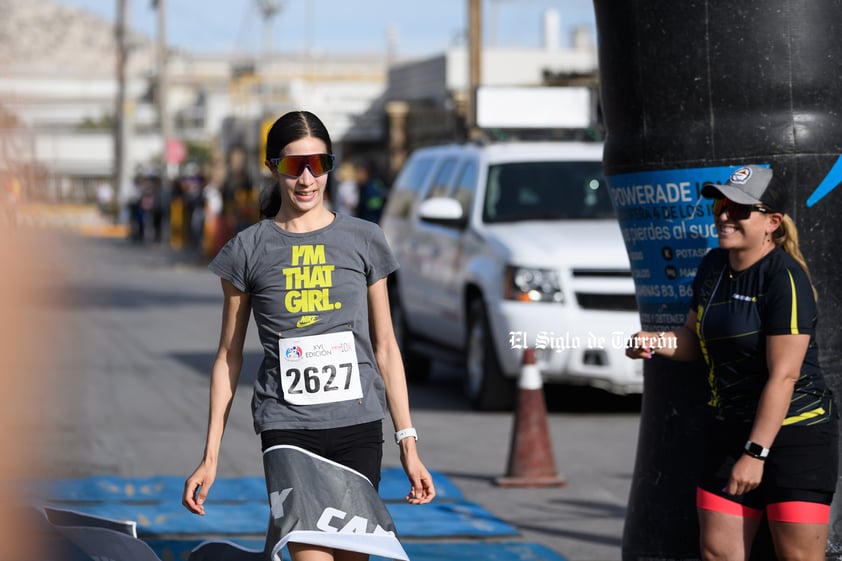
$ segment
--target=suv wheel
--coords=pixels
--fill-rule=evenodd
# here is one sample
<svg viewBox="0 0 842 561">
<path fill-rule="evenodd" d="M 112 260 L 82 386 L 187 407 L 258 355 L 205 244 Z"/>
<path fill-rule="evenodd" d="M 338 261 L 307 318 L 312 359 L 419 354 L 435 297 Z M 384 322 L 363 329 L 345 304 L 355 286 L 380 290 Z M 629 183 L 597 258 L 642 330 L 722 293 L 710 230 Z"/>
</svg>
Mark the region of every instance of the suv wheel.
<svg viewBox="0 0 842 561">
<path fill-rule="evenodd" d="M 427 382 L 430 376 L 431 362 L 429 358 L 409 350 L 412 338 L 407 325 L 405 312 L 400 304 L 400 298 L 396 288 L 390 291 L 390 308 L 394 332 L 401 351 L 407 381 L 411 383 L 422 383 Z"/>
<path fill-rule="evenodd" d="M 478 298 L 472 301 L 469 306 L 466 348 L 465 391 L 475 408 L 481 410 L 507 410 L 513 407 L 514 382 L 504 376 L 495 351 L 487 314 L 482 300 Z"/>
</svg>

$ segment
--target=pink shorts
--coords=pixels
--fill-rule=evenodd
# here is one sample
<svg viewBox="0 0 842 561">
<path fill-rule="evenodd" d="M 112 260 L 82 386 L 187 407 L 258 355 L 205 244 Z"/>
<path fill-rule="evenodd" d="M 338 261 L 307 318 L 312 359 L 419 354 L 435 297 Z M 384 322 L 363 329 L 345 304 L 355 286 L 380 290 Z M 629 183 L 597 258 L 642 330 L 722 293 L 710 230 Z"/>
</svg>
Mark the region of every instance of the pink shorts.
<svg viewBox="0 0 842 561">
<path fill-rule="evenodd" d="M 830 517 L 830 505 L 816 502 L 790 500 L 786 501 L 770 503 L 765 506 L 767 518 L 772 521 L 809 524 L 828 524 Z M 759 509 L 745 505 L 697 487 L 696 498 L 696 504 L 699 509 L 707 510 L 757 520 L 762 518 L 763 511 Z"/>
</svg>

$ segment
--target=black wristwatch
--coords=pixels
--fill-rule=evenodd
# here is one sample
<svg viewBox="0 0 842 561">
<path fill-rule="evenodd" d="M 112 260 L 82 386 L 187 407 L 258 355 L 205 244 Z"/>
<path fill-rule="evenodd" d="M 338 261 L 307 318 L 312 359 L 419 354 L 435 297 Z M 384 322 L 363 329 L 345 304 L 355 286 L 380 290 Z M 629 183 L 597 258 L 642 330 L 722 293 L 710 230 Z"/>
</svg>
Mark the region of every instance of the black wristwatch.
<svg viewBox="0 0 842 561">
<path fill-rule="evenodd" d="M 748 440 L 745 445 L 744 452 L 750 456 L 761 460 L 765 460 L 768 456 L 770 452 L 770 450 L 757 443 Z"/>
</svg>

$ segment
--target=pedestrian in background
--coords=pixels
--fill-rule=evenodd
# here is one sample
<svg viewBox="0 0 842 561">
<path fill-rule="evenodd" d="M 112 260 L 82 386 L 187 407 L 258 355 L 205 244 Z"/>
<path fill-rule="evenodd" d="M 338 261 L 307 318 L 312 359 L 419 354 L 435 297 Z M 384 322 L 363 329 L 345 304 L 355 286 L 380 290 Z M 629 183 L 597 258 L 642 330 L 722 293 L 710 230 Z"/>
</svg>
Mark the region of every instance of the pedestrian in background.
<svg viewBox="0 0 842 561">
<path fill-rule="evenodd" d="M 234 236 L 211 263 L 209 268 L 221 277 L 224 299 L 220 342 L 211 375 L 210 409 L 204 454 L 201 463 L 185 483 L 183 503 L 192 512 L 203 515 L 207 496 L 215 479 L 223 432 L 243 361 L 243 347 L 250 313 L 254 316 L 265 355 L 254 386 L 252 405 L 255 430 L 260 435 L 263 451 L 290 445 L 352 469 L 366 477 L 376 489 L 380 479 L 383 437 L 382 420 L 388 408 L 410 489 L 406 499 L 410 504 L 427 504 L 436 495 L 431 476 L 419 458 L 401 355 L 392 328 L 386 284 L 387 276 L 398 267 L 381 229 L 372 223 L 329 211 L 323 204 L 328 175 L 335 165 L 329 133 L 314 114 L 298 110 L 279 117 L 266 136 L 267 165 L 276 183 L 261 205 L 265 219 Z M 336 548 L 293 541 L 287 544 L 293 559 L 363 559 L 367 556 Z M 311 369 L 306 382 L 293 374 L 308 365 Z M 340 373 L 341 384 L 318 373 Z M 309 352 L 314 349 L 337 351 L 340 361 L 327 352 Z M 307 480 L 312 474 L 298 473 L 295 481 Z M 267 472 L 267 481 L 277 479 L 278 474 Z"/>
<path fill-rule="evenodd" d="M 702 478 L 696 491 L 703 559 L 749 559 L 754 538 L 765 513 L 778 559 L 824 559 L 831 505 L 837 481 L 838 446 L 836 405 L 820 371 L 816 332 L 817 310 L 815 294 L 799 245 L 796 227 L 786 212 L 786 187 L 770 168 L 749 166 L 736 170 L 724 185 L 705 183 L 701 195 L 712 200 L 719 245 L 703 258 L 694 280 L 692 305 L 684 325 L 666 333 L 639 332 L 631 337 L 626 354 L 632 358 L 667 357 L 676 360 L 692 360 L 703 357 L 708 367 L 714 417 L 709 424 Z"/>
<path fill-rule="evenodd" d="M 359 187 L 356 182 L 354 165 L 349 162 L 343 162 L 339 167 L 338 174 L 339 178 L 339 182 L 336 188 L 335 204 L 335 208 L 337 212 L 353 216 L 357 216 L 357 209 L 359 202 Z"/>
<path fill-rule="evenodd" d="M 129 234 L 131 240 L 137 243 L 143 243 L 146 239 L 146 225 L 148 221 L 147 214 L 145 207 L 151 207 L 151 200 L 147 195 L 148 191 L 147 180 L 146 176 L 142 173 L 137 173 L 133 179 L 131 194 L 127 203 L 130 222 L 130 229 Z"/>
<path fill-rule="evenodd" d="M 234 235 L 255 223 L 259 218 L 258 193 L 247 166 L 247 152 L 244 147 L 237 145 L 231 147 L 227 156 L 227 165 L 226 176 L 221 188 L 223 203 L 223 213 L 225 233 L 225 242 Z"/>
<path fill-rule="evenodd" d="M 359 200 L 357 210 L 357 216 L 365 220 L 378 223 L 385 205 L 387 196 L 387 191 L 382 181 L 377 174 L 374 165 L 370 162 L 363 162 L 356 166 L 356 178 L 359 196 Z"/>
</svg>

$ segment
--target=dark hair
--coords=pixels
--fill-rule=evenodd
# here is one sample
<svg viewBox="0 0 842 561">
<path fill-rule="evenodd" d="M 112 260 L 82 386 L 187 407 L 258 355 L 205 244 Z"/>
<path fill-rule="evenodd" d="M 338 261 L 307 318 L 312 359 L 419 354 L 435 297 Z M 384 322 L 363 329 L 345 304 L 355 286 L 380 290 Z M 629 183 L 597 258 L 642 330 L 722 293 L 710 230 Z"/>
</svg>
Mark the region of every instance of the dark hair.
<svg viewBox="0 0 842 561">
<path fill-rule="evenodd" d="M 279 157 L 283 149 L 292 142 L 308 137 L 318 138 L 324 142 L 328 153 L 332 153 L 332 143 L 327 129 L 321 120 L 311 112 L 305 111 L 291 111 L 278 118 L 267 133 L 266 142 L 266 158 L 270 159 Z M 261 215 L 266 218 L 273 217 L 279 212 L 281 204 L 280 190 L 277 183 L 273 183 L 264 189 L 261 195 L 260 205 Z"/>
</svg>

